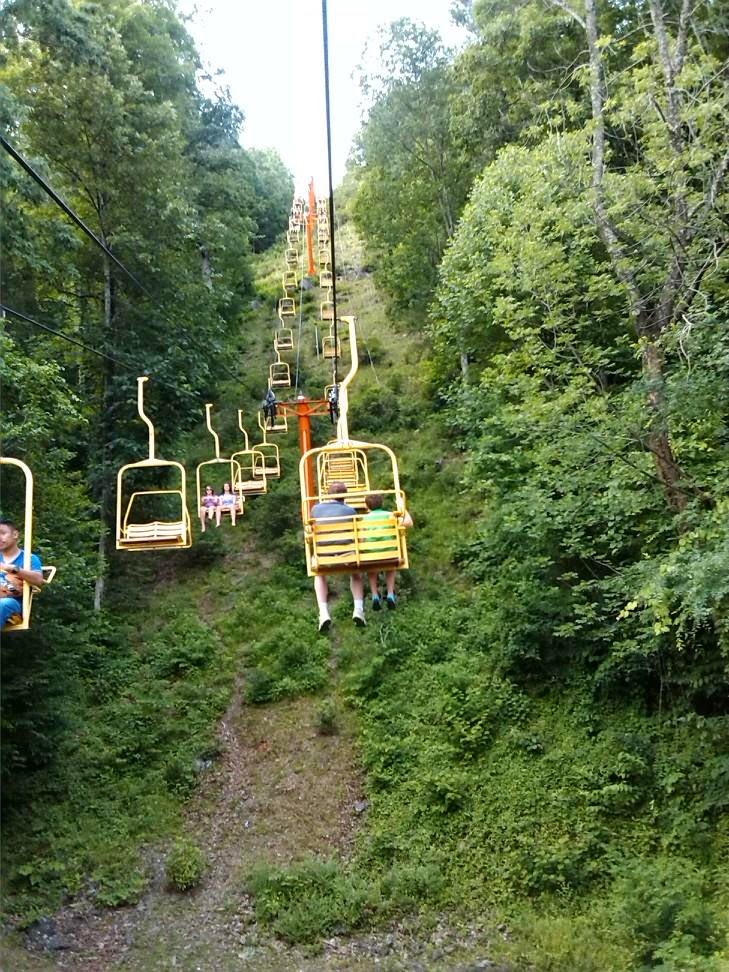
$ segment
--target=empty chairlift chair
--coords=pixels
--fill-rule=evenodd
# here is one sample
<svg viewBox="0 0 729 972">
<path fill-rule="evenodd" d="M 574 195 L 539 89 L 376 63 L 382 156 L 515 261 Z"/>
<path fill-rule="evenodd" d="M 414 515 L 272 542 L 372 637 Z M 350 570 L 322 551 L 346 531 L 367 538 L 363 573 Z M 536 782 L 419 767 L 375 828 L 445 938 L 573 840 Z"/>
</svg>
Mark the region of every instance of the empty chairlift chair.
<svg viewBox="0 0 729 972">
<path fill-rule="evenodd" d="M 283 297 L 279 299 L 278 306 L 278 315 L 281 320 L 287 317 L 295 317 L 296 313 L 296 305 L 294 297 Z"/>
<path fill-rule="evenodd" d="M 288 269 L 283 273 L 282 282 L 284 293 L 287 296 L 294 292 L 298 289 L 299 284 L 297 270 Z"/>
<path fill-rule="evenodd" d="M 332 290 L 334 281 L 332 271 L 327 268 L 320 270 L 319 281 L 319 285 L 322 290 Z"/>
<path fill-rule="evenodd" d="M 159 459 L 155 454 L 155 433 L 154 426 L 144 412 L 144 384 L 149 378 L 139 376 L 137 403 L 139 415 L 149 428 L 149 454 L 147 459 L 127 464 L 120 469 L 117 476 L 116 547 L 121 550 L 143 550 L 185 548 L 191 546 L 191 532 L 190 517 L 186 501 L 186 473 L 183 465 L 178 462 Z M 160 487 L 130 490 L 127 483 L 141 470 L 154 472 L 156 478 L 167 472 L 174 472 L 174 478 L 179 480 L 179 488 Z M 165 516 L 149 512 L 151 507 L 166 506 L 169 510 Z"/>
<path fill-rule="evenodd" d="M 269 387 L 273 388 L 278 387 L 291 387 L 291 380 L 290 367 L 288 363 L 281 360 L 280 355 L 277 354 L 276 360 L 269 367 Z"/>
<path fill-rule="evenodd" d="M 34 486 L 32 473 L 29 467 L 22 461 L 11 457 L 0 457 L 0 465 L 5 466 L 8 470 L 14 467 L 21 470 L 24 478 L 23 544 L 23 560 L 20 566 L 26 570 L 32 570 L 31 562 L 33 519 L 33 498 Z M 22 604 L 21 613 L 10 615 L 2 629 L 3 634 L 15 631 L 24 631 L 30 629 L 33 595 L 40 592 L 41 587 L 22 581 L 22 596 L 18 598 Z M 56 567 L 46 566 L 40 568 L 43 576 L 44 586 L 52 581 L 56 573 Z M 10 492 L 6 488 L 3 492 L 6 503 Z"/>
<path fill-rule="evenodd" d="M 241 493 L 246 496 L 263 494 L 267 492 L 267 482 L 266 457 L 259 447 L 250 447 L 248 434 L 243 425 L 243 411 L 238 409 L 238 421 L 239 427 L 244 437 L 245 447 L 231 455 L 231 461 L 237 461 L 240 468 L 240 479 L 232 485 L 235 492 Z"/>
<path fill-rule="evenodd" d="M 264 467 L 267 480 L 280 478 L 281 473 L 280 452 L 278 445 L 267 440 L 267 435 L 268 431 L 264 417 L 259 410 L 257 417 L 258 423 L 262 433 L 262 441 L 252 447 L 264 456 Z"/>
<path fill-rule="evenodd" d="M 341 341 L 338 336 L 335 338 L 333 326 L 329 334 L 322 337 L 322 354 L 325 359 L 333 359 L 341 356 Z"/>
<path fill-rule="evenodd" d="M 277 353 L 281 351 L 289 350 L 293 350 L 294 346 L 293 329 L 288 327 L 281 326 L 274 330 L 274 349 Z"/>
</svg>

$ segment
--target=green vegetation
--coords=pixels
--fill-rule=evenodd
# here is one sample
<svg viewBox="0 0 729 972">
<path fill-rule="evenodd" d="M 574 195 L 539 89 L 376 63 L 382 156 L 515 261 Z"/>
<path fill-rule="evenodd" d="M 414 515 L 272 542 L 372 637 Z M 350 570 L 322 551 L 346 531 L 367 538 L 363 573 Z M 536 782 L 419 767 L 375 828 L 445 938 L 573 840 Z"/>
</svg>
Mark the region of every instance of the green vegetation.
<svg viewBox="0 0 729 972">
<path fill-rule="evenodd" d="M 173 846 L 166 861 L 166 874 L 168 885 L 171 889 L 179 891 L 187 891 L 200 883 L 205 869 L 205 863 L 204 856 L 200 848 L 190 840 L 179 839 Z"/>
<path fill-rule="evenodd" d="M 399 607 L 354 630 L 345 582 L 333 604 L 333 641 L 316 633 L 311 586 L 302 565 L 294 435 L 281 438 L 285 477 L 249 506 L 239 528 L 208 531 L 189 551 L 140 557 L 91 556 L 108 513 L 113 463 L 144 448 L 131 411 L 130 380 L 66 349 L 56 356 L 20 337 L 4 335 L 8 452 L 21 451 L 39 471 L 38 530 L 43 556 L 64 560 L 57 584 L 42 595 L 33 632 L 3 644 L 4 898 L 20 927 L 77 894 L 109 906 L 137 900 L 149 885 L 150 857 L 164 847 L 170 886 L 195 887 L 205 867 L 203 849 L 187 837 L 184 805 L 221 753 L 216 727 L 239 702 L 291 720 L 295 697 L 313 695 L 307 728 L 321 746 L 335 746 L 354 726 L 365 798 L 356 843 L 343 859 L 296 844 L 287 867 L 271 856 L 241 861 L 237 895 L 228 903 L 274 935 L 316 951 L 325 937 L 382 925 L 408 913 L 427 925 L 436 913 L 508 926 L 492 953 L 517 969 L 718 972 L 728 966 L 729 600 L 726 215 L 723 64 L 727 52 L 717 7 L 700 5 L 679 17 L 671 4 L 522 3 L 482 0 L 453 6 L 472 28 L 470 45 L 454 57 L 428 32 L 401 21 L 383 39 L 383 71 L 364 80 L 371 108 L 346 185 L 338 238 L 340 311 L 359 319 L 361 367 L 351 399 L 350 430 L 395 448 L 415 525 L 409 539 L 412 569 L 399 579 Z M 148 160 L 183 157 L 187 162 L 131 214 L 129 156 L 113 185 L 114 245 L 159 275 L 160 292 L 199 313 L 196 330 L 210 354 L 188 341 L 189 318 L 164 319 L 152 344 L 120 278 L 114 315 L 132 350 L 195 393 L 215 393 L 224 443 L 236 442 L 235 409 L 252 416 L 263 389 L 282 260 L 280 244 L 259 253 L 278 232 L 266 200 L 281 201 L 285 179 L 274 162 L 236 148 L 233 106 L 208 103 L 194 90 L 190 42 L 165 5 L 66 6 L 55 3 L 20 52 L 16 28 L 5 32 L 2 110 L 11 112 L 23 147 L 50 163 L 67 147 L 39 104 L 23 106 L 24 79 L 38 70 L 40 92 L 59 98 L 58 73 L 90 64 L 117 95 L 120 139 L 136 117 L 138 138 L 160 135 Z M 19 302 L 110 350 L 107 321 L 81 294 L 93 285 L 97 305 L 105 292 L 94 260 L 9 168 L 13 254 L 6 277 Z M 155 412 L 165 440 L 193 465 L 209 454 L 199 409 L 160 387 Z M 152 15 L 165 21 L 156 57 L 176 51 L 190 71 L 162 98 L 160 66 L 134 81 L 127 46 Z M 311 394 L 327 377 L 311 351 L 315 298 L 307 296 L 300 380 Z M 191 219 L 216 268 L 207 287 L 197 251 L 179 246 Z M 223 345 L 245 365 L 242 379 L 211 378 Z M 144 235 L 144 216 L 161 192 L 169 221 Z M 188 161 L 196 173 L 192 216 L 171 204 L 189 183 Z M 58 26 L 69 63 L 57 64 L 45 40 Z M 287 828 L 272 811 L 265 837 Z M 301 730 L 287 721 L 276 743 Z M 90 612 L 94 584 L 103 610 Z"/>
</svg>

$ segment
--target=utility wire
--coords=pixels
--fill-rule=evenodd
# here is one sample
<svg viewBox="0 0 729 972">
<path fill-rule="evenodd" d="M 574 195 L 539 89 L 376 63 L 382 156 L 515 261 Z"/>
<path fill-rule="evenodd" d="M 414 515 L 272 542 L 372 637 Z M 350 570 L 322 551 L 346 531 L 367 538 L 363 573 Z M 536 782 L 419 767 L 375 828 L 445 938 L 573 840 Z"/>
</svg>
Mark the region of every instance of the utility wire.
<svg viewBox="0 0 729 972">
<path fill-rule="evenodd" d="M 0 311 L 3 315 L 8 314 L 32 325 L 103 359 L 108 360 L 137 375 L 145 374 L 154 382 L 175 392 L 197 400 L 198 396 L 179 387 L 171 385 L 163 380 L 147 374 L 146 370 L 94 348 L 77 339 L 71 337 L 19 311 L 4 304 L 0 303 Z"/>
</svg>

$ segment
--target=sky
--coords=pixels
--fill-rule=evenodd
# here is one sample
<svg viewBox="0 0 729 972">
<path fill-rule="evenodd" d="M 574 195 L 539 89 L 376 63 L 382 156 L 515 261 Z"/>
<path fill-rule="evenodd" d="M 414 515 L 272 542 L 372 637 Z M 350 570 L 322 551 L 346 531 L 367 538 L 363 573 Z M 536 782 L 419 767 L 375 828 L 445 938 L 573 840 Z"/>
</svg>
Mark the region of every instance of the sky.
<svg viewBox="0 0 729 972">
<path fill-rule="evenodd" d="M 246 148 L 275 148 L 294 175 L 298 192 L 304 194 L 309 178 L 313 175 L 318 196 L 328 193 L 321 0 L 181 0 L 180 9 L 192 18 L 187 24 L 207 69 L 224 71 L 216 83 L 228 85 L 233 100 L 247 116 L 240 141 Z M 372 39 L 379 26 L 405 16 L 438 30 L 446 43 L 453 46 L 463 39 L 462 31 L 449 21 L 449 0 L 328 0 L 329 58 L 333 170 L 334 186 L 341 181 L 352 140 L 361 122 L 359 86 L 353 75 L 368 39 Z"/>
</svg>

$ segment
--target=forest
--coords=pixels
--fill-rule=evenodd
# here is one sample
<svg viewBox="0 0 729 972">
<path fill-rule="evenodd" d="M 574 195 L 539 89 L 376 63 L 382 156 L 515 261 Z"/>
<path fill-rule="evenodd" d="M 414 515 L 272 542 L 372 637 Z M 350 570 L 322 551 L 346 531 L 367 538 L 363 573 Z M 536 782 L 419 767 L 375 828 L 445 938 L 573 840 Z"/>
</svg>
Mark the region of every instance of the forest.
<svg viewBox="0 0 729 972">
<path fill-rule="evenodd" d="M 161 452 L 193 467 L 211 454 L 204 404 L 212 401 L 226 448 L 236 440 L 238 408 L 252 431 L 265 389 L 295 180 L 277 153 L 246 147 L 244 110 L 204 67 L 175 0 L 12 0 L 0 9 L 0 109 L 3 137 L 98 237 L 83 233 L 6 150 L 1 153 L 2 455 L 24 459 L 36 474 L 34 548 L 59 574 L 35 600 L 31 631 L 2 634 L 2 924 L 7 969 L 93 968 L 442 969 L 716 972 L 729 968 L 729 403 L 728 5 L 725 0 L 451 0 L 451 14 L 468 40 L 455 51 L 421 23 L 397 19 L 371 39 L 359 76 L 365 116 L 334 200 L 339 312 L 358 317 L 361 361 L 349 409 L 353 435 L 393 447 L 415 523 L 396 611 L 368 612 L 366 629 L 351 627 L 347 584 L 339 584 L 331 637 L 320 636 L 303 552 L 295 428 L 281 438 L 283 477 L 250 503 L 238 526 L 198 533 L 189 551 L 132 553 L 114 550 L 116 470 L 145 453 L 148 434 L 136 411 L 137 376 L 144 376 Z M 319 292 L 301 290 L 292 393 L 318 394 L 331 374 L 314 349 Z M 1 515 L 22 519 L 21 482 L 3 469 Z"/>
</svg>

